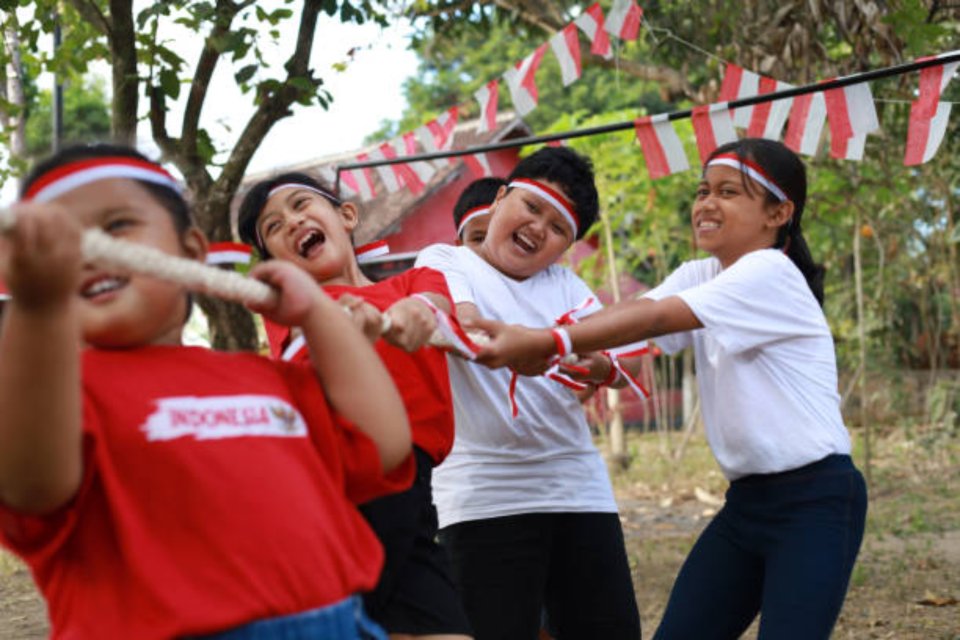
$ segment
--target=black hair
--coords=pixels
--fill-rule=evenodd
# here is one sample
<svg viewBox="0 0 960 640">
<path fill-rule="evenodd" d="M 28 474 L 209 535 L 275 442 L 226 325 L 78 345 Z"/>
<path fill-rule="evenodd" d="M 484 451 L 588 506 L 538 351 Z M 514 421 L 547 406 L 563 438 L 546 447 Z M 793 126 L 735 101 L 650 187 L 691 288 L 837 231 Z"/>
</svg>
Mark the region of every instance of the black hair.
<svg viewBox="0 0 960 640">
<path fill-rule="evenodd" d="M 495 199 L 500 188 L 507 185 L 507 181 L 499 177 L 485 177 L 473 181 L 462 191 L 453 209 L 454 226 L 458 230 L 465 214 L 472 209 L 483 206 L 492 204 Z"/>
<path fill-rule="evenodd" d="M 243 241 L 256 247 L 262 259 L 267 259 L 271 257 L 257 231 L 257 223 L 272 190 L 279 185 L 291 183 L 303 185 L 320 191 L 328 195 L 327 199 L 335 206 L 339 207 L 342 203 L 338 193 L 323 181 L 311 175 L 300 172 L 286 172 L 256 183 L 246 192 L 239 208 L 238 223 L 238 232 Z"/>
<path fill-rule="evenodd" d="M 120 145 L 105 143 L 91 143 L 66 147 L 41 161 L 33 167 L 23 182 L 21 188 L 21 198 L 29 189 L 33 183 L 54 169 L 76 161 L 107 157 L 117 157 L 130 158 L 153 164 L 158 164 L 132 148 Z M 132 178 L 140 185 L 164 208 L 171 214 L 177 234 L 181 235 L 195 225 L 187 202 L 180 192 L 170 187 L 161 184 Z"/>
<path fill-rule="evenodd" d="M 508 181 L 520 178 L 548 181 L 559 185 L 572 204 L 579 221 L 576 239 L 580 239 L 597 219 L 599 208 L 599 200 L 596 187 L 592 163 L 588 158 L 566 147 L 556 147 L 546 146 L 521 160 L 508 177 Z"/>
<path fill-rule="evenodd" d="M 825 267 L 814 262 L 802 232 L 801 221 L 805 207 L 807 192 L 807 182 L 805 165 L 795 153 L 781 142 L 762 138 L 744 138 L 720 146 L 711 153 L 704 167 L 716 156 L 725 153 L 733 153 L 743 160 L 747 160 L 761 167 L 763 171 L 785 194 L 795 207 L 791 219 L 779 228 L 773 247 L 782 250 L 800 270 L 817 301 L 823 306 Z M 768 189 L 764 188 L 765 198 L 768 204 L 776 204 L 781 201 Z M 748 184 L 744 173 L 744 183 Z"/>
</svg>

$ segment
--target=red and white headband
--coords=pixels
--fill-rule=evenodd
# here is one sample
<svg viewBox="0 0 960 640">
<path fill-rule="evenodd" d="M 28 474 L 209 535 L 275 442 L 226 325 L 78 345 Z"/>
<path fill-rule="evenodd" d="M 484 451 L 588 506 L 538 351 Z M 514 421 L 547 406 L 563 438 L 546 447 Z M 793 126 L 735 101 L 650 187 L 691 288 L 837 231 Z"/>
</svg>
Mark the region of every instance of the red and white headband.
<svg viewBox="0 0 960 640">
<path fill-rule="evenodd" d="M 342 201 L 331 193 L 325 190 L 310 185 L 290 182 L 292 183 L 282 183 L 272 188 L 267 195 L 268 200 L 280 191 L 291 189 L 303 189 L 318 194 L 336 205 L 340 205 Z"/>
<path fill-rule="evenodd" d="M 763 171 L 761 167 L 749 160 L 740 157 L 733 153 L 725 153 L 716 156 L 707 163 L 707 167 L 718 165 L 722 165 L 732 167 L 745 173 L 755 181 L 760 184 L 772 193 L 781 202 L 789 200 L 784 191 Z"/>
<path fill-rule="evenodd" d="M 489 205 L 485 205 L 483 206 L 479 206 L 468 210 L 463 217 L 457 229 L 457 236 L 462 237 L 463 232 L 470 221 L 477 218 L 490 213 L 491 209 Z"/>
<path fill-rule="evenodd" d="M 572 228 L 575 236 L 579 233 L 579 220 L 572 205 L 564 196 L 548 186 L 535 180 L 524 178 L 516 178 L 508 184 L 508 188 L 518 188 L 526 190 L 536 194 L 546 200 L 559 212 Z"/>
<path fill-rule="evenodd" d="M 172 175 L 155 163 L 125 156 L 105 156 L 107 157 L 88 158 L 64 164 L 56 167 L 38 177 L 25 192 L 23 199 L 43 203 L 54 199 L 72 190 L 100 180 L 115 178 L 127 178 L 144 181 L 164 186 L 181 195 L 182 189 Z"/>
</svg>

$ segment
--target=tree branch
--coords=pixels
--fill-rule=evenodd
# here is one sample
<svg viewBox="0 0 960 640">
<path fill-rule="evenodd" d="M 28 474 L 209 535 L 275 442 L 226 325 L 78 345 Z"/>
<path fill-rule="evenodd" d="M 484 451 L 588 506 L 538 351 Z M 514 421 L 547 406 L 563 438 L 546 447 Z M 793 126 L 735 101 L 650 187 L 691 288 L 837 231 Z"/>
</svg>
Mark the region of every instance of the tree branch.
<svg viewBox="0 0 960 640">
<path fill-rule="evenodd" d="M 112 28 L 109 20 L 100 10 L 96 3 L 91 0 L 70 0 L 70 3 L 85 20 L 91 24 L 109 39 L 112 38 Z"/>
<path fill-rule="evenodd" d="M 112 103 L 112 131 L 115 141 L 133 146 L 136 140 L 137 115 L 139 100 L 139 79 L 137 71 L 137 61 L 134 24 L 131 0 L 110 0 L 112 30 L 108 39 L 113 58 L 112 73 L 113 96 Z"/>
</svg>

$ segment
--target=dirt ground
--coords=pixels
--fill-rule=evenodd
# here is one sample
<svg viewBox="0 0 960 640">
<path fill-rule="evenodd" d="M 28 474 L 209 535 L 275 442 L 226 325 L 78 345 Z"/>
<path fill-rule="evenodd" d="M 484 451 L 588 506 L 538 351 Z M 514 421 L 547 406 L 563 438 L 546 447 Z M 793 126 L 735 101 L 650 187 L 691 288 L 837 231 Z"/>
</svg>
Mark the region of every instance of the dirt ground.
<svg viewBox="0 0 960 640">
<path fill-rule="evenodd" d="M 960 640 L 960 502 L 960 444 L 955 439 L 919 445 L 924 440 L 894 432 L 875 442 L 871 472 L 871 489 L 867 531 L 843 610 L 833 636 L 837 639 Z M 725 484 L 701 439 L 693 438 L 678 461 L 665 452 L 676 448 L 679 442 L 653 434 L 630 437 L 629 448 L 633 462 L 627 470 L 613 473 L 646 638 L 652 634 L 664 608 L 669 591 L 681 563 L 698 534 L 720 506 Z M 0 640 L 33 640 L 47 637 L 46 611 L 21 563 L 0 551 Z M 756 623 L 743 637 L 756 637 Z"/>
</svg>

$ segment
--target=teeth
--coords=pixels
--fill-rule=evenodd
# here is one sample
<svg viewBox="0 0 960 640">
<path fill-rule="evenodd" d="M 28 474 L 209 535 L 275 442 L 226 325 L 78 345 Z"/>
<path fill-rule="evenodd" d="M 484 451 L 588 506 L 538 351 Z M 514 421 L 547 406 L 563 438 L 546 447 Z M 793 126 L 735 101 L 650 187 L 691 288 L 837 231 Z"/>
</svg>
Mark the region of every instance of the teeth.
<svg viewBox="0 0 960 640">
<path fill-rule="evenodd" d="M 96 281 L 82 291 L 84 296 L 91 297 L 110 291 L 120 288 L 124 284 L 123 280 L 116 278 L 105 278 Z"/>
<path fill-rule="evenodd" d="M 703 229 L 716 229 L 720 227 L 719 223 L 713 222 L 701 222 L 698 224 L 698 228 Z"/>
<path fill-rule="evenodd" d="M 531 252 L 536 250 L 536 244 L 524 235 L 521 233 L 516 233 L 515 237 L 518 243 L 524 248 Z"/>
</svg>

